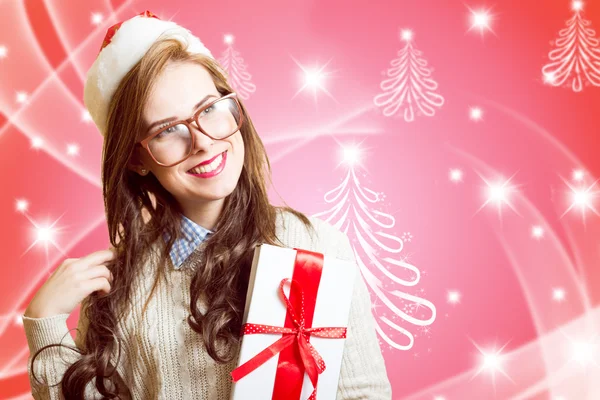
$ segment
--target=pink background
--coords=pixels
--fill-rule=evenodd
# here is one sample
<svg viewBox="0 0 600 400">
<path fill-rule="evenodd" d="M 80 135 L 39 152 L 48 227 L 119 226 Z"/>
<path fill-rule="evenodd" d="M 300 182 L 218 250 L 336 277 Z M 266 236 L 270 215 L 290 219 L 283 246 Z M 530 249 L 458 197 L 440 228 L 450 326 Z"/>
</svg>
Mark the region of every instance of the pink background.
<svg viewBox="0 0 600 400">
<path fill-rule="evenodd" d="M 348 164 L 341 164 L 341 146 L 361 144 L 363 165 L 354 167 L 359 187 L 386 194 L 384 200 L 366 207 L 394 217 L 394 225 L 384 229 L 369 221 L 371 232 L 383 231 L 403 245 L 400 253 L 380 248 L 377 257 L 403 260 L 420 271 L 420 279 L 414 286 L 400 285 L 372 265 L 365 266 L 381 280 L 381 290 L 405 292 L 427 301 L 394 301 L 406 314 L 396 312 L 373 292 L 374 314 L 391 341 L 380 340 L 396 399 L 558 399 L 583 400 L 600 398 L 600 227 L 598 114 L 600 87 L 588 84 L 579 92 L 545 83 L 542 71 L 554 41 L 574 13 L 569 1 L 544 2 L 434 1 L 226 1 L 203 3 L 176 1 L 0 1 L 0 63 L 0 211 L 3 264 L 0 287 L 0 398 L 30 398 L 26 364 L 29 353 L 19 317 L 35 292 L 62 259 L 78 257 L 109 246 L 100 185 L 101 135 L 83 116 L 82 83 L 109 26 L 146 10 L 190 28 L 218 58 L 228 49 L 223 36 L 230 33 L 256 88 L 244 102 L 267 147 L 273 169 L 272 203 L 286 203 L 308 214 L 322 213 L 334 206 L 326 202 L 326 193 L 337 187 L 349 173 Z M 396 53 L 406 45 L 399 37 L 402 29 L 413 31 L 413 46 L 422 52 L 445 103 L 432 116 L 418 115 L 409 123 L 398 115 L 386 118 L 373 101 Z M 486 184 L 509 179 L 513 187 L 508 204 L 486 203 Z M 600 3 L 585 2 L 582 17 L 600 31 Z M 304 70 L 324 68 L 323 89 L 305 87 Z M 471 28 L 471 14 L 485 8 L 493 16 L 487 29 Z M 36 227 L 54 224 L 53 243 L 36 242 Z M 573 207 L 570 192 L 590 188 L 586 208 Z M 349 230 L 359 256 L 365 258 L 366 250 L 357 240 L 357 231 Z M 470 109 L 477 106 L 484 112 L 481 120 L 470 119 Z M 408 334 L 401 334 L 382 321 L 389 317 Z M 450 169 L 461 169 L 462 181 L 451 180 Z M 388 271 L 407 277 L 404 267 L 389 267 Z M 541 238 L 531 236 L 534 225 L 544 230 Z M 16 209 L 18 200 L 29 202 L 26 211 Z M 92 14 L 101 12 L 103 21 L 93 24 Z M 31 147 L 35 137 L 44 140 L 41 147 Z M 78 154 L 69 154 L 68 145 L 78 145 Z M 78 310 L 68 321 L 75 328 Z M 27 101 L 19 101 L 19 92 L 28 93 Z M 452 301 L 452 292 L 459 294 L 460 302 Z"/>
</svg>

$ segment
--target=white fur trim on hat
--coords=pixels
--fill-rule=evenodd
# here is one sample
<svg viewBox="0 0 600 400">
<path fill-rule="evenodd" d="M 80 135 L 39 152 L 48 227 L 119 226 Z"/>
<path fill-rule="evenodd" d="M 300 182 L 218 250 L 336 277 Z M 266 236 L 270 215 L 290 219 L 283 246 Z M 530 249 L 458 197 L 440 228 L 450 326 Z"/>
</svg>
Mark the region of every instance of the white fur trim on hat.
<svg viewBox="0 0 600 400">
<path fill-rule="evenodd" d="M 207 55 L 214 58 L 208 49 L 204 46 L 202 42 L 187 29 L 182 27 L 171 21 L 166 21 L 151 17 L 138 15 L 123 22 L 116 32 L 107 46 L 102 49 L 87 74 L 84 90 L 84 104 L 103 137 L 106 133 L 108 110 L 108 105 L 120 82 L 127 73 L 143 56 L 159 37 L 172 37 L 187 45 L 187 51 L 194 54 L 199 53 Z"/>
</svg>

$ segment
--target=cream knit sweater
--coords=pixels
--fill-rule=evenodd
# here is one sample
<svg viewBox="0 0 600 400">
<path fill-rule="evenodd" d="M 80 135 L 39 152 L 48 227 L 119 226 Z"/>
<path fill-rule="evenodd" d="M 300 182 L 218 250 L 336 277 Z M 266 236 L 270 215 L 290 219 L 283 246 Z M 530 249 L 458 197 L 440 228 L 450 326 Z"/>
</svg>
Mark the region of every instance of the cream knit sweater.
<svg viewBox="0 0 600 400">
<path fill-rule="evenodd" d="M 177 271 L 171 263 L 165 278 L 150 301 L 145 319 L 140 318 L 142 307 L 149 293 L 156 258 L 148 258 L 142 266 L 145 270 L 127 318 L 116 328 L 122 340 L 121 357 L 117 370 L 131 391 L 133 399 L 200 399 L 229 400 L 232 383 L 230 373 L 237 365 L 237 358 L 227 364 L 218 364 L 206 353 L 200 336 L 189 327 L 186 321 L 190 296 L 189 289 L 193 271 L 201 263 L 199 253 L 195 251 Z M 369 293 L 361 275 L 358 273 L 352 300 L 337 395 L 336 399 L 391 399 L 391 388 L 383 358 L 377 340 Z M 37 382 L 32 376 L 31 357 L 43 346 L 59 342 L 82 349 L 87 323 L 81 311 L 75 342 L 68 332 L 66 321 L 69 314 L 40 318 L 22 317 L 30 352 L 27 366 L 34 399 L 63 399 L 59 384 L 50 388 Z M 279 213 L 277 221 L 277 237 L 289 248 L 295 247 L 333 255 L 342 259 L 354 259 L 354 251 L 346 235 L 328 223 L 315 217 L 310 217 L 318 235 L 310 234 L 299 219 L 290 213 Z M 59 382 L 68 366 L 78 358 L 80 354 L 63 347 L 52 347 L 41 352 L 35 360 L 34 367 L 39 380 L 53 385 Z M 102 398 L 91 382 L 86 389 L 86 398 Z"/>
</svg>

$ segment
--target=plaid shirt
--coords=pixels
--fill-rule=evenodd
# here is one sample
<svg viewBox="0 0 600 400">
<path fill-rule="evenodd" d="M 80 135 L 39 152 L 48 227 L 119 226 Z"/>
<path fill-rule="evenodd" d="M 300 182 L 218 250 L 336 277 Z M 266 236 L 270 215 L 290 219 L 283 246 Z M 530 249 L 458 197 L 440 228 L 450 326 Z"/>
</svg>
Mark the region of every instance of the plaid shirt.
<svg viewBox="0 0 600 400">
<path fill-rule="evenodd" d="M 201 243 L 213 232 L 195 223 L 184 215 L 182 215 L 182 219 L 181 228 L 183 233 L 183 237 L 177 239 L 174 243 L 170 253 L 171 260 L 175 269 L 179 269 L 181 265 L 193 252 L 198 246 Z M 165 233 L 165 240 L 168 240 L 169 235 Z"/>
</svg>

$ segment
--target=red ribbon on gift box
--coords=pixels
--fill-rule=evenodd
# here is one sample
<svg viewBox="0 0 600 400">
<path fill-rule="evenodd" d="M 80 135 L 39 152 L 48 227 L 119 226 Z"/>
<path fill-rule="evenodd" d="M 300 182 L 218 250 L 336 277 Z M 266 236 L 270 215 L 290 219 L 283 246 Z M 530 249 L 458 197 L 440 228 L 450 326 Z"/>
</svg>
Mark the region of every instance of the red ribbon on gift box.
<svg viewBox="0 0 600 400">
<path fill-rule="evenodd" d="M 300 249 L 297 249 L 293 278 L 283 278 L 279 286 L 279 295 L 286 305 L 287 309 L 285 327 L 249 323 L 243 324 L 241 335 L 250 334 L 282 334 L 282 338 L 277 341 L 231 372 L 232 379 L 236 382 L 256 369 L 274 356 L 280 353 L 272 399 L 276 400 L 299 399 L 302 387 L 304 372 L 308 374 L 313 386 L 313 391 L 307 400 L 316 400 L 316 390 L 319 374 L 325 370 L 325 363 L 320 355 L 309 341 L 311 335 L 326 338 L 346 338 L 347 327 L 311 327 L 316 301 L 316 297 L 323 267 L 323 254 Z M 285 295 L 283 288 L 286 282 L 290 283 L 290 299 Z M 305 291 L 307 295 L 305 300 Z"/>
</svg>

